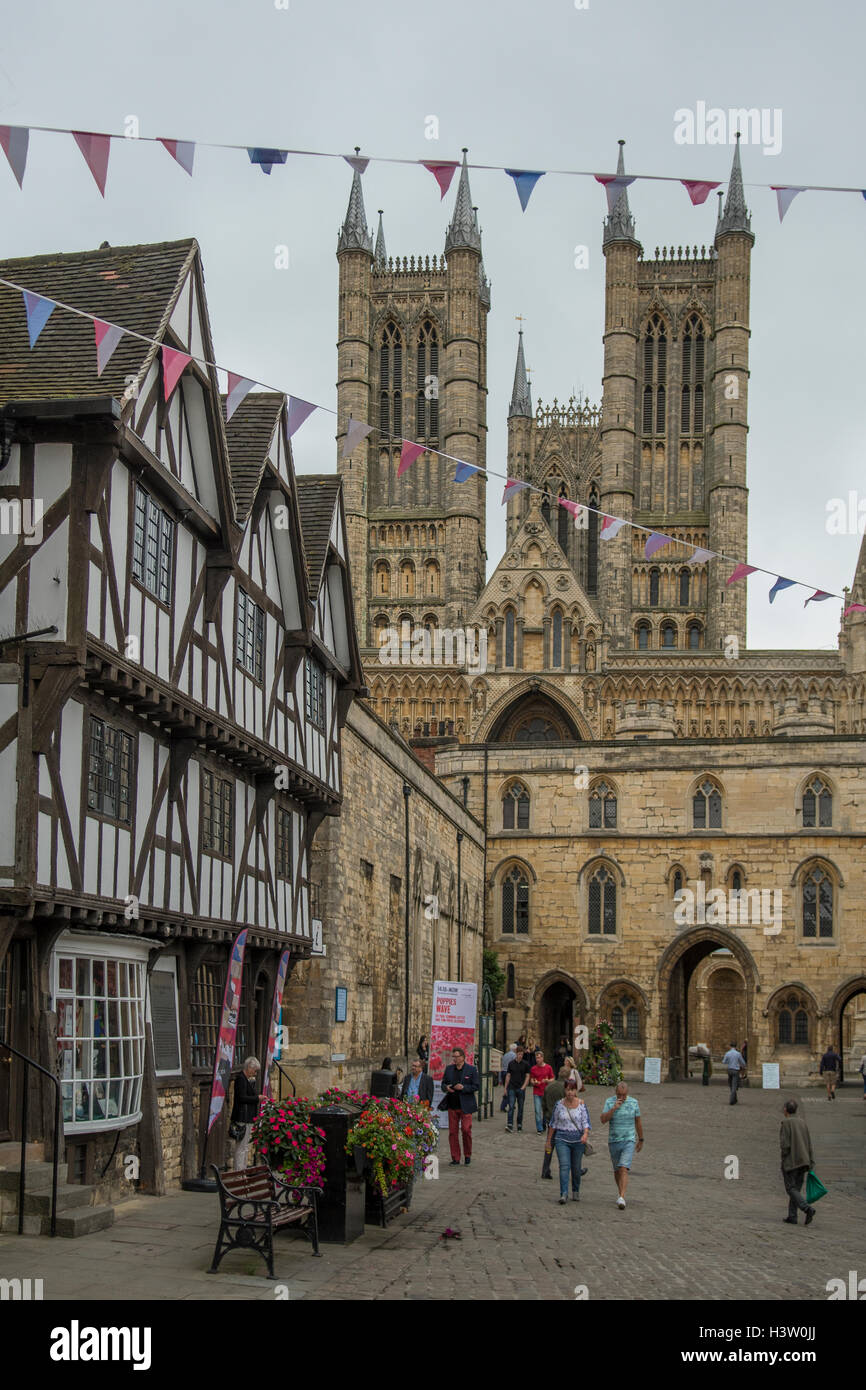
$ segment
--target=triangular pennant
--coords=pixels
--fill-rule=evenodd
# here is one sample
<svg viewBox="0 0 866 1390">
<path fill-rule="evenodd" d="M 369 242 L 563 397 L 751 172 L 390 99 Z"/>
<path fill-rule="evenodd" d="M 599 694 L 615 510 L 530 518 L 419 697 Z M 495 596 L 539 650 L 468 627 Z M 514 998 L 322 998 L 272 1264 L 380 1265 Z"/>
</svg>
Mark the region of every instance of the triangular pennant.
<svg viewBox="0 0 866 1390">
<path fill-rule="evenodd" d="M 190 141 L 169 140 L 159 137 L 159 141 L 182 168 L 191 176 L 193 172 L 193 165 L 195 149 L 195 143 Z"/>
<path fill-rule="evenodd" d="M 31 291 L 22 291 L 26 312 L 30 349 L 34 347 L 45 325 L 56 307 L 55 302 Z"/>
<path fill-rule="evenodd" d="M 453 161 L 430 162 L 422 160 L 422 165 L 434 176 L 440 189 L 440 201 L 446 196 L 455 171 L 459 166 L 457 162 Z"/>
<path fill-rule="evenodd" d="M 796 581 L 792 581 L 781 577 L 778 577 L 769 592 L 768 599 L 771 604 L 773 603 L 777 593 L 789 587 L 795 586 Z"/>
<path fill-rule="evenodd" d="M 816 590 L 812 595 L 805 600 L 804 607 L 814 601 L 820 602 L 836 596 L 826 591 Z"/>
<path fill-rule="evenodd" d="M 360 442 L 372 432 L 373 427 L 350 417 L 346 433 L 341 450 L 341 458 L 346 458 L 351 454 Z"/>
<path fill-rule="evenodd" d="M 119 342 L 123 335 L 124 330 L 116 325 L 100 319 L 94 319 L 94 330 L 97 358 L 97 375 L 101 376 Z"/>
<path fill-rule="evenodd" d="M 227 424 L 239 406 L 256 383 L 254 380 L 248 379 L 229 371 L 227 375 L 227 391 L 225 407 L 225 417 Z"/>
<path fill-rule="evenodd" d="M 572 516 L 577 517 L 581 505 L 565 497 L 558 498 L 558 503 L 572 515 Z"/>
<path fill-rule="evenodd" d="M 290 396 L 289 401 L 287 420 L 287 432 L 290 439 L 312 412 L 317 408 L 315 404 Z"/>
<path fill-rule="evenodd" d="M 646 541 L 645 548 L 645 559 L 650 559 L 658 550 L 671 543 L 672 538 L 657 532 L 653 532 Z"/>
<path fill-rule="evenodd" d="M 691 564 L 703 563 L 714 557 L 715 553 L 705 548 L 697 547 L 689 558 L 686 563 Z"/>
<path fill-rule="evenodd" d="M 275 164 L 285 164 L 287 159 L 288 151 L 284 150 L 254 147 L 247 150 L 251 163 L 259 165 L 265 174 L 270 175 L 272 168 Z"/>
<path fill-rule="evenodd" d="M 456 465 L 454 481 L 457 483 L 461 483 L 482 470 L 478 467 L 462 461 L 458 461 Z"/>
<path fill-rule="evenodd" d="M 366 170 L 370 162 L 369 158 L 356 156 L 342 156 L 354 171 L 362 175 Z"/>
<path fill-rule="evenodd" d="M 400 477 L 408 470 L 420 454 L 424 453 L 424 446 L 408 441 L 404 440 L 402 444 L 400 460 L 397 471 L 397 476 Z"/>
<path fill-rule="evenodd" d="M 505 484 L 502 499 L 502 504 L 504 504 L 511 493 L 527 488 L 529 484 L 523 480 L 515 479 L 508 479 Z"/>
<path fill-rule="evenodd" d="M 866 612 L 866 604 L 856 603 L 852 603 L 843 611 L 843 619 L 847 617 L 850 613 L 859 612 Z"/>
<path fill-rule="evenodd" d="M 636 176 L 614 175 L 595 175 L 596 180 L 604 186 L 606 191 L 609 214 L 612 214 L 621 195 L 635 180 Z"/>
<path fill-rule="evenodd" d="M 191 355 L 179 351 L 164 345 L 161 349 L 162 355 L 164 386 L 164 399 L 168 401 L 181 375 L 191 360 Z"/>
<path fill-rule="evenodd" d="M 738 564 L 726 582 L 729 585 L 743 578 L 756 571 L 756 567 L 745 564 Z"/>
<path fill-rule="evenodd" d="M 20 188 L 23 186 L 23 178 L 26 166 L 29 141 L 29 129 L 25 127 L 0 126 L 0 142 Z"/>
<path fill-rule="evenodd" d="M 111 137 L 106 134 L 72 131 L 73 135 L 90 170 L 101 194 L 104 198 Z"/>
<path fill-rule="evenodd" d="M 720 186 L 719 182 L 713 182 L 683 179 L 681 182 L 688 192 L 692 204 L 696 206 L 704 203 L 709 193 Z"/>
<path fill-rule="evenodd" d="M 530 197 L 538 180 L 543 176 L 545 171 L 537 171 L 505 169 L 505 173 L 513 179 L 522 209 L 525 212 Z"/>
<path fill-rule="evenodd" d="M 621 528 L 626 524 L 626 520 L 604 515 L 599 533 L 600 539 L 607 540 L 615 538 Z"/>
<path fill-rule="evenodd" d="M 779 186 L 771 185 L 771 187 L 776 193 L 779 218 L 781 224 L 787 211 L 796 195 L 806 189 L 802 186 Z"/>
</svg>

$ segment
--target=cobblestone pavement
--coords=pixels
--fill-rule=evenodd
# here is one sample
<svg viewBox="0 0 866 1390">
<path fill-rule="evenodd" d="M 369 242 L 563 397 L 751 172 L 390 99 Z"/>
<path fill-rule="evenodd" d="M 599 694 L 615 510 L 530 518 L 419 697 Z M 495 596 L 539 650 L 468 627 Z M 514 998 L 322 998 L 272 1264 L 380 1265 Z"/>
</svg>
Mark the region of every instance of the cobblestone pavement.
<svg viewBox="0 0 866 1390">
<path fill-rule="evenodd" d="M 134 1199 L 120 1207 L 111 1229 L 76 1241 L 0 1236 L 0 1276 L 43 1278 L 45 1299 L 264 1299 L 319 1300 L 574 1299 L 576 1286 L 585 1285 L 589 1299 L 826 1300 L 828 1280 L 866 1272 L 866 1103 L 851 1085 L 831 1104 L 817 1088 L 795 1093 L 812 1132 L 817 1172 L 829 1189 L 810 1228 L 783 1225 L 786 1203 L 779 1167 L 778 1130 L 785 1093 L 743 1089 L 737 1107 L 728 1106 L 726 1086 L 692 1083 L 633 1087 L 643 1112 L 646 1146 L 634 1160 L 626 1210 L 620 1212 L 599 1113 L 608 1090 L 590 1087 L 588 1100 L 596 1147 L 578 1204 L 558 1205 L 557 1160 L 552 1183 L 540 1179 L 542 1145 L 528 1109 L 524 1133 L 507 1134 L 501 1114 L 474 1126 L 475 1151 L 470 1168 L 448 1166 L 447 1133 L 441 1136 L 439 1179 L 419 1182 L 411 1209 L 383 1231 L 370 1226 L 352 1246 L 325 1246 L 323 1259 L 312 1259 L 308 1244 L 289 1236 L 278 1239 L 277 1285 L 265 1280 L 261 1258 L 237 1251 L 226 1257 L 217 1276 L 206 1274 L 218 1226 L 216 1197 L 184 1193 Z M 448 1225 L 462 1232 L 460 1242 L 438 1239 Z M 723 1176 L 732 1156 L 740 1163 L 737 1180 Z"/>
</svg>

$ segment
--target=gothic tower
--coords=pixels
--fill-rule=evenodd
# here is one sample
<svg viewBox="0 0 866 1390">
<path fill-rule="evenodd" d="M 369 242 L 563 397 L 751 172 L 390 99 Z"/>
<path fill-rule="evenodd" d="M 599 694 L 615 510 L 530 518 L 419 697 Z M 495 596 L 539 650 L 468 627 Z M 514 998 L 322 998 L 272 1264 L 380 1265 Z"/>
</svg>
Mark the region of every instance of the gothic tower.
<svg viewBox="0 0 866 1390">
<path fill-rule="evenodd" d="M 354 174 L 347 214 L 339 237 L 338 445 L 341 449 L 350 416 L 374 425 L 373 433 L 337 466 L 343 478 L 360 641 L 373 658 L 379 630 L 409 621 L 413 627 L 454 628 L 462 623 L 485 581 L 485 480 L 482 472 L 456 484 L 454 462 L 425 451 L 400 479 L 397 475 L 403 439 L 425 445 L 484 469 L 486 457 L 486 321 L 491 293 L 484 271 L 477 211 L 472 205 L 465 150 L 453 215 L 447 231 L 444 256 L 387 257 L 381 212 L 375 248 L 366 223 L 360 173 Z"/>
</svg>

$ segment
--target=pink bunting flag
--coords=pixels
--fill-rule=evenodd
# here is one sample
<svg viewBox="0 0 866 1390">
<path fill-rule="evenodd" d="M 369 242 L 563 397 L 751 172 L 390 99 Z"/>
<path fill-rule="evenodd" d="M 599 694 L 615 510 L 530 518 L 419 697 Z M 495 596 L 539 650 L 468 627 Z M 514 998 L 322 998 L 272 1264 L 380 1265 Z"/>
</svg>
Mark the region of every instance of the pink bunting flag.
<svg viewBox="0 0 866 1390">
<path fill-rule="evenodd" d="M 400 460 L 397 471 L 397 476 L 400 477 L 409 469 L 414 462 L 424 451 L 424 446 L 403 439 Z"/>
<path fill-rule="evenodd" d="M 621 195 L 635 180 L 636 176 L 614 175 L 601 175 L 595 174 L 595 179 L 605 187 L 609 214 L 612 214 Z"/>
<path fill-rule="evenodd" d="M 363 439 L 371 433 L 373 427 L 350 417 L 346 433 L 341 450 L 341 459 L 349 456 Z"/>
<path fill-rule="evenodd" d="M 72 133 L 92 174 L 102 196 L 104 197 L 111 138 L 111 135 L 73 131 Z"/>
<path fill-rule="evenodd" d="M 799 192 L 806 191 L 803 186 L 770 186 L 776 192 L 779 217 L 781 223 L 793 200 Z"/>
<path fill-rule="evenodd" d="M 816 590 L 812 595 L 805 600 L 804 607 L 814 601 L 820 602 L 836 596 L 826 591 Z"/>
<path fill-rule="evenodd" d="M 843 619 L 847 617 L 850 614 L 856 612 L 866 612 L 866 604 L 852 603 L 843 611 Z"/>
<path fill-rule="evenodd" d="M 719 182 L 713 182 L 683 179 L 681 182 L 688 192 L 692 204 L 696 206 L 704 203 L 709 193 L 720 186 Z"/>
<path fill-rule="evenodd" d="M 621 528 L 626 524 L 626 520 L 605 515 L 602 520 L 599 536 L 603 540 L 607 540 L 615 538 Z"/>
<path fill-rule="evenodd" d="M 0 125 L 0 146 L 2 146 L 19 187 L 23 187 L 23 178 L 26 166 L 29 141 L 29 128 Z"/>
<path fill-rule="evenodd" d="M 227 391 L 225 407 L 225 417 L 228 424 L 237 409 L 255 384 L 254 380 L 248 379 L 229 371 L 227 375 Z"/>
<path fill-rule="evenodd" d="M 515 492 L 528 487 L 528 483 L 519 479 L 508 479 L 503 490 L 502 503 L 504 505 L 511 494 Z"/>
<path fill-rule="evenodd" d="M 657 532 L 653 532 L 646 541 L 645 548 L 645 559 L 650 559 L 658 550 L 671 543 L 672 538 Z"/>
<path fill-rule="evenodd" d="M 344 160 L 350 165 L 354 171 L 362 175 L 366 170 L 370 162 L 369 158 L 353 155 L 355 156 L 343 156 Z"/>
<path fill-rule="evenodd" d="M 290 396 L 289 401 L 287 420 L 287 432 L 290 439 L 312 412 L 316 410 L 316 405 L 301 399 Z"/>
<path fill-rule="evenodd" d="M 195 143 L 190 141 L 169 140 L 159 137 L 159 141 L 169 153 L 188 174 L 192 177 L 195 148 Z"/>
<path fill-rule="evenodd" d="M 558 500 L 559 504 L 572 514 L 576 519 L 581 509 L 580 504 L 577 503 L 565 497 L 560 497 Z"/>
<path fill-rule="evenodd" d="M 714 557 L 715 553 L 705 548 L 697 547 L 687 561 L 688 564 L 694 564 L 703 563 Z"/>
<path fill-rule="evenodd" d="M 164 383 L 164 398 L 167 402 L 173 392 L 181 375 L 191 360 L 191 355 L 179 351 L 164 345 L 161 347 Z"/>
<path fill-rule="evenodd" d="M 97 375 L 101 376 L 110 359 L 123 335 L 123 329 L 111 323 L 97 318 L 93 320 L 97 360 Z"/>
<path fill-rule="evenodd" d="M 459 166 L 457 162 L 453 161 L 430 162 L 421 161 L 422 165 L 434 176 L 440 189 L 440 201 L 446 196 L 455 171 Z"/>
<path fill-rule="evenodd" d="M 743 578 L 756 571 L 756 567 L 745 564 L 738 564 L 726 582 L 729 585 Z"/>
</svg>

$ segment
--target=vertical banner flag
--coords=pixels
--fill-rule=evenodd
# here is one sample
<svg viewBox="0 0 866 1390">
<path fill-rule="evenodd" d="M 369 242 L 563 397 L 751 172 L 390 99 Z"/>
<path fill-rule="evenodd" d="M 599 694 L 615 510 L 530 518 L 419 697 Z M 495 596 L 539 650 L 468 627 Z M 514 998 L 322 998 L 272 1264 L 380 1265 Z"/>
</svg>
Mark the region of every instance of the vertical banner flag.
<svg viewBox="0 0 866 1390">
<path fill-rule="evenodd" d="M 522 210 L 525 211 L 530 197 L 538 180 L 543 176 L 545 171 L 536 171 L 509 169 L 503 171 L 513 179 Z"/>
<path fill-rule="evenodd" d="M 459 166 L 456 161 L 430 162 L 422 161 L 422 165 L 434 176 L 440 189 L 440 202 L 446 196 L 455 171 Z"/>
<path fill-rule="evenodd" d="M 193 165 L 195 149 L 195 142 L 165 139 L 160 137 L 159 141 L 180 166 L 192 177 L 193 171 Z"/>
<path fill-rule="evenodd" d="M 27 321 L 30 349 L 34 347 L 42 330 L 56 307 L 55 302 L 31 291 L 22 291 L 24 301 Z"/>
<path fill-rule="evenodd" d="M 123 335 L 123 329 L 115 325 L 97 318 L 94 322 L 94 330 L 97 359 L 97 375 L 101 376 L 119 342 Z"/>
<path fill-rule="evenodd" d="M 317 406 L 300 398 L 289 396 L 287 419 L 287 432 L 290 439 L 312 412 L 316 410 Z"/>
<path fill-rule="evenodd" d="M 346 433 L 341 450 L 341 458 L 345 458 L 350 455 L 362 440 L 371 433 L 373 427 L 350 417 Z"/>
<path fill-rule="evenodd" d="M 72 133 L 102 195 L 104 198 L 111 136 L 104 134 L 73 131 Z"/>
<path fill-rule="evenodd" d="M 225 414 L 226 422 L 230 421 L 236 410 L 256 383 L 252 380 L 228 371 L 227 376 L 227 391 L 225 407 Z"/>
<path fill-rule="evenodd" d="M 270 1026 L 262 1089 L 262 1095 L 265 1100 L 268 1096 L 269 1074 L 276 1052 L 277 1031 L 282 1007 L 282 1001 L 290 952 L 285 949 L 280 958 L 274 992 Z"/>
<path fill-rule="evenodd" d="M 770 603 L 773 603 L 777 593 L 789 587 L 793 586 L 796 582 L 778 576 L 769 593 L 768 598 Z"/>
<path fill-rule="evenodd" d="M 23 186 L 23 178 L 26 166 L 29 141 L 29 129 L 25 127 L 13 127 L 0 125 L 0 146 L 4 151 L 20 188 Z"/>
<path fill-rule="evenodd" d="M 454 482 L 461 483 L 482 470 L 478 467 L 463 461 L 458 461 L 456 465 Z"/>
<path fill-rule="evenodd" d="M 431 1108 L 433 1115 L 438 1117 L 440 1128 L 448 1128 L 448 1112 L 436 1109 L 443 1096 L 441 1081 L 446 1066 L 451 1063 L 451 1048 L 461 1047 L 466 1055 L 466 1062 L 474 1065 L 478 985 L 474 983 L 436 980 L 433 985 L 433 996 L 430 1035 L 430 1052 L 428 1071 L 434 1082 L 434 1095 Z"/>
<path fill-rule="evenodd" d="M 805 191 L 805 188 L 801 186 L 770 186 L 776 192 L 779 217 L 781 223 L 793 200 L 800 192 Z"/>
<path fill-rule="evenodd" d="M 164 383 L 164 399 L 168 401 L 179 379 L 186 367 L 192 359 L 190 355 L 163 345 L 161 349 L 162 356 Z"/>
<path fill-rule="evenodd" d="M 615 538 L 619 531 L 626 523 L 625 519 L 616 518 L 611 516 L 605 515 L 602 519 L 602 523 L 599 531 L 599 535 L 602 540 L 607 540 Z"/>
<path fill-rule="evenodd" d="M 681 181 L 688 193 L 692 204 L 696 206 L 704 203 L 709 193 L 721 185 L 717 182 L 710 182 L 685 179 Z"/>
<path fill-rule="evenodd" d="M 233 1061 L 240 1005 L 242 976 L 247 933 L 245 928 L 239 933 L 232 947 L 225 988 L 220 1029 L 216 1053 L 207 1130 L 208 1134 L 219 1117 L 226 1099 Z"/>
<path fill-rule="evenodd" d="M 414 462 L 424 451 L 424 446 L 415 443 L 410 441 L 403 440 L 402 444 L 400 461 L 397 471 L 397 476 L 400 477 L 409 469 Z"/>
</svg>

